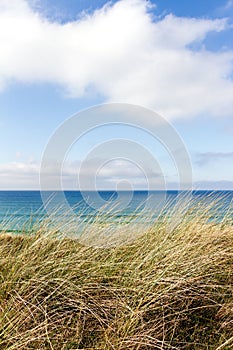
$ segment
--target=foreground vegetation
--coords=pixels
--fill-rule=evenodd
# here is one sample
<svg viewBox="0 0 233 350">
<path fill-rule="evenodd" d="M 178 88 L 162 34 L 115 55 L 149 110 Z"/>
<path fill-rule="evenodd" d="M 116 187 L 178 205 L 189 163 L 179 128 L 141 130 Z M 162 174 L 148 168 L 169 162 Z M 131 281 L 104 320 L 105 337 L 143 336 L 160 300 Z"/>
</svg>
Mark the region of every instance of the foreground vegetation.
<svg viewBox="0 0 233 350">
<path fill-rule="evenodd" d="M 0 349 L 52 349 L 56 350 L 81 349 L 204 349 L 226 350 L 233 348 L 233 228 L 230 215 L 223 218 L 221 222 L 209 221 L 209 217 L 214 215 L 204 203 L 199 203 L 189 209 L 182 218 L 172 225 L 168 215 L 160 217 L 148 231 L 130 243 L 116 247 L 98 248 L 85 245 L 74 239 L 56 236 L 56 231 L 45 225 L 32 229 L 28 235 L 20 235 L 0 234 Z M 93 225 L 93 230 L 97 230 L 97 226 Z"/>
</svg>

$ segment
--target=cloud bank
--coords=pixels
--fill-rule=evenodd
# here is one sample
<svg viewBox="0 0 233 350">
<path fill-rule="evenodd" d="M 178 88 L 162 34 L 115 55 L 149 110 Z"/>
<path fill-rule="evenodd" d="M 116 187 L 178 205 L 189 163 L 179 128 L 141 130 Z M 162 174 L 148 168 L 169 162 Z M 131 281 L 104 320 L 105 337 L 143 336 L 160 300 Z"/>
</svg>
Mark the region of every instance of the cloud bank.
<svg viewBox="0 0 233 350">
<path fill-rule="evenodd" d="M 124 181 L 127 189 L 133 188 L 138 189 L 147 189 L 147 182 L 148 180 L 142 170 L 130 162 L 122 160 L 115 160 L 102 167 L 96 174 L 96 187 L 99 189 L 109 189 L 116 190 L 118 186 L 123 187 Z M 40 187 L 39 181 L 40 167 L 40 163 L 36 161 L 27 160 L 29 161 L 18 161 L 0 164 L 0 177 L 1 175 L 0 189 L 6 189 L 28 188 L 39 189 Z M 63 163 L 62 176 L 55 165 L 51 163 L 50 167 L 46 171 L 46 178 L 48 189 L 54 189 L 53 186 L 57 178 L 61 179 L 64 189 L 81 189 L 78 180 L 78 174 L 80 170 L 81 161 L 67 161 Z M 91 162 L 87 163 L 82 171 L 85 176 L 87 185 L 92 173 L 96 171 L 95 165 L 92 160 Z M 161 183 L 160 178 L 161 175 L 150 171 L 147 175 L 153 183 L 156 188 L 160 188 Z M 90 190 L 94 190 L 95 188 L 87 188 Z"/>
<path fill-rule="evenodd" d="M 48 19 L 31 8 L 26 0 L 0 0 L 0 90 L 4 90 L 12 82 L 32 83 L 45 82 L 60 85 L 68 97 L 81 98 L 87 94 L 93 93 L 102 96 L 105 101 L 126 102 L 140 104 L 154 109 L 169 119 L 192 117 L 204 113 L 214 116 L 228 116 L 233 114 L 233 52 L 229 50 L 212 52 L 204 48 L 204 41 L 210 32 L 218 32 L 226 30 L 228 26 L 226 19 L 211 19 L 179 18 L 171 14 L 161 18 L 152 17 L 150 2 L 142 0 L 121 0 L 114 4 L 109 4 L 89 15 L 84 15 L 77 20 L 62 24 Z M 200 48 L 194 50 L 195 46 Z"/>
<path fill-rule="evenodd" d="M 148 179 L 152 184 L 154 189 L 161 190 L 161 174 L 157 174 L 152 172 L 148 173 L 146 178 L 144 173 L 132 163 L 119 160 L 115 160 L 103 167 L 96 175 L 96 187 L 99 190 L 121 190 L 136 189 L 134 190 L 148 189 Z M 40 190 L 40 163 L 37 161 L 29 161 L 18 161 L 0 164 L 0 175 L 1 179 L 0 186 L 0 190 L 32 190 Z M 47 171 L 47 184 L 48 190 L 55 190 L 53 185 L 57 178 L 61 178 L 64 190 L 79 190 L 80 188 L 78 181 L 78 173 L 80 166 L 80 161 L 64 162 L 62 175 L 57 173 L 57 168 L 52 165 Z M 207 180 L 203 179 L 198 181 L 194 179 L 193 189 L 210 189 L 233 190 L 233 181 L 227 180 L 211 179 Z M 172 174 L 164 174 L 167 190 L 179 189 L 179 182 L 176 175 Z M 92 162 L 87 164 L 84 170 L 86 177 L 87 185 L 88 183 L 90 174 L 95 170 L 95 166 Z M 89 190 L 94 190 L 95 188 L 89 188 Z"/>
</svg>

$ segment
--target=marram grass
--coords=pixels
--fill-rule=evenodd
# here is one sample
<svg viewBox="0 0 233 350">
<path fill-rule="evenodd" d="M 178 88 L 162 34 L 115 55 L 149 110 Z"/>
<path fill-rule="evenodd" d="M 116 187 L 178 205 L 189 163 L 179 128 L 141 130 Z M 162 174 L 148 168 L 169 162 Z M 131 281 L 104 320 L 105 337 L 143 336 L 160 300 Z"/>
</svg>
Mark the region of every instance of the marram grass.
<svg viewBox="0 0 233 350">
<path fill-rule="evenodd" d="M 230 211 L 220 222 L 212 219 L 217 205 L 201 203 L 193 203 L 186 212 L 179 212 L 178 208 L 161 216 L 147 231 L 125 245 L 100 248 L 85 245 L 72 238 L 57 237 L 57 230 L 47 223 L 32 228 L 28 235 L 13 235 L 2 233 L 0 237 L 0 349 L 15 350 L 40 349 L 60 350 L 89 349 L 123 350 L 130 349 L 201 349 L 228 350 L 233 349 L 233 229 Z M 92 223 L 92 230 L 98 232 L 98 225 Z M 134 230 L 133 226 L 128 225 L 127 230 Z M 130 237 L 135 233 L 129 231 Z"/>
</svg>

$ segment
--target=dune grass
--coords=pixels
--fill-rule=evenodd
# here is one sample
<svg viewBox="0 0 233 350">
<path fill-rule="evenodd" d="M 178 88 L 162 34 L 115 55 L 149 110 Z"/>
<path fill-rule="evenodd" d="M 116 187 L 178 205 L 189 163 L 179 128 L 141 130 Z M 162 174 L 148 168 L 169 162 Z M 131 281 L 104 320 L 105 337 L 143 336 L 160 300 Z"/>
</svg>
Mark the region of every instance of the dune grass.
<svg viewBox="0 0 233 350">
<path fill-rule="evenodd" d="M 85 245 L 74 239 L 56 236 L 57 231 L 46 224 L 32 228 L 29 234 L 15 235 L 1 233 L 0 240 L 0 350 L 40 349 L 63 350 L 74 349 L 203 349 L 228 350 L 233 349 L 233 228 L 230 213 L 218 222 L 208 219 L 213 216 L 213 210 L 204 203 L 195 203 L 181 216 L 177 209 L 177 217 L 183 217 L 171 226 L 175 213 L 162 215 L 147 231 L 128 244 L 115 247 L 99 248 Z M 93 231 L 98 227 L 93 224 Z"/>
</svg>

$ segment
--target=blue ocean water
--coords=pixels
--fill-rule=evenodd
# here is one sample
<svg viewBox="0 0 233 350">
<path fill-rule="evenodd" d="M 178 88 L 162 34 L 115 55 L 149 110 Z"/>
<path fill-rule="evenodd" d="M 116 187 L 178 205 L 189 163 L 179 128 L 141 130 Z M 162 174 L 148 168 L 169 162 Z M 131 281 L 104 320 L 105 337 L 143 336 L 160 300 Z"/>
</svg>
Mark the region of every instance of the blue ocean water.
<svg viewBox="0 0 233 350">
<path fill-rule="evenodd" d="M 107 210 L 102 212 L 106 220 L 106 211 L 110 217 L 109 207 L 115 208 L 114 214 L 114 218 L 119 217 L 129 217 L 137 212 L 141 211 L 147 207 L 153 212 L 155 216 L 160 212 L 162 207 L 166 206 L 168 202 L 170 207 L 180 198 L 190 196 L 195 200 L 205 199 L 207 203 L 213 198 L 219 198 L 220 206 L 218 204 L 219 217 L 222 217 L 226 211 L 232 210 L 233 195 L 233 191 L 195 191 L 187 193 L 180 191 L 166 191 L 168 192 L 156 191 L 151 192 L 145 191 L 134 191 L 131 198 L 128 192 L 121 192 L 119 196 L 115 191 L 102 191 L 98 192 L 99 197 L 96 199 L 96 192 L 85 192 L 85 195 L 78 191 L 65 191 L 64 194 L 68 205 L 73 209 L 75 214 L 79 215 L 84 221 L 87 216 L 89 221 L 91 216 L 94 219 L 96 215 L 102 215 L 99 211 L 103 203 L 107 203 L 106 206 Z M 47 214 L 47 209 L 43 202 L 40 191 L 0 191 L 0 231 L 15 231 L 19 230 L 25 225 L 30 222 L 43 220 Z M 59 206 L 60 193 L 56 192 L 46 192 L 47 198 L 52 198 L 52 210 L 56 211 Z M 121 199 L 121 206 L 117 208 L 120 197 Z"/>
</svg>

